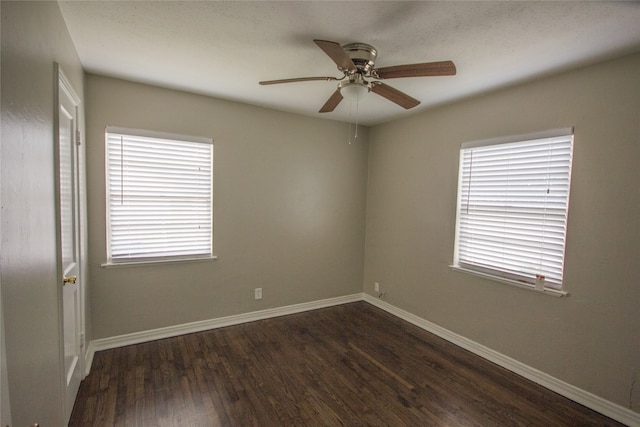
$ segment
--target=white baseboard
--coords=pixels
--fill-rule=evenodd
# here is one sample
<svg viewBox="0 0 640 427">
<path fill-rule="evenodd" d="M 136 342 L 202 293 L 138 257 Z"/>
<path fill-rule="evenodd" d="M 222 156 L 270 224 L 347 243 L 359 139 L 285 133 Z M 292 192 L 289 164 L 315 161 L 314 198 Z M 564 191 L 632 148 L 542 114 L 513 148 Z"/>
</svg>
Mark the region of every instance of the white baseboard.
<svg viewBox="0 0 640 427">
<path fill-rule="evenodd" d="M 198 332 L 234 325 L 292 314 L 363 300 L 363 293 L 338 297 L 257 311 L 224 317 L 166 327 L 95 340 L 91 341 L 88 346 L 85 359 L 85 375 L 89 374 L 95 352 L 115 348 Z"/>
<path fill-rule="evenodd" d="M 482 345 L 372 296 L 364 293 L 356 294 L 241 314 L 128 334 L 91 341 L 86 352 L 85 375 L 89 374 L 95 352 L 135 344 L 244 323 L 359 301 L 365 301 L 397 317 L 415 325 L 473 353 L 574 401 L 629 426 L 640 427 L 640 414 L 590 393 Z"/>
<path fill-rule="evenodd" d="M 640 414 L 631 410 L 611 402 L 556 378 L 462 336 L 457 334 L 372 296 L 367 294 L 363 294 L 363 300 L 393 315 L 417 326 L 492 362 L 559 394 L 624 424 L 636 427 L 640 426 Z"/>
</svg>

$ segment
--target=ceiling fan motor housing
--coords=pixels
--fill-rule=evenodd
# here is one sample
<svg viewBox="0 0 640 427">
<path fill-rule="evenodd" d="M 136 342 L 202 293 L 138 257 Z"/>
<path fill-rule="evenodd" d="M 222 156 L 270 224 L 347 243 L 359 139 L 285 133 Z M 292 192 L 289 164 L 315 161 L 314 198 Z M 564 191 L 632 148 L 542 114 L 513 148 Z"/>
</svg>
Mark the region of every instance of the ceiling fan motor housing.
<svg viewBox="0 0 640 427">
<path fill-rule="evenodd" d="M 362 43 L 350 43 L 341 46 L 343 49 L 351 59 L 356 66 L 359 72 L 365 74 L 369 73 L 374 66 L 377 55 L 377 51 L 376 48 L 368 44 Z"/>
</svg>

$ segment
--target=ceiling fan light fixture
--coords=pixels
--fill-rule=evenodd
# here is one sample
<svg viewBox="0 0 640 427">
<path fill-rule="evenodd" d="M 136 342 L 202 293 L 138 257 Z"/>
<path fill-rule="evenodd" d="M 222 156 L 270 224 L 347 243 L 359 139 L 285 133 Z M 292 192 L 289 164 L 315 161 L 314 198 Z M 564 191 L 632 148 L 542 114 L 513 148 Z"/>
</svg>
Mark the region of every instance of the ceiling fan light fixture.
<svg viewBox="0 0 640 427">
<path fill-rule="evenodd" d="M 363 83 L 345 82 L 339 86 L 340 93 L 344 98 L 350 101 L 357 101 L 369 92 L 368 85 Z"/>
</svg>

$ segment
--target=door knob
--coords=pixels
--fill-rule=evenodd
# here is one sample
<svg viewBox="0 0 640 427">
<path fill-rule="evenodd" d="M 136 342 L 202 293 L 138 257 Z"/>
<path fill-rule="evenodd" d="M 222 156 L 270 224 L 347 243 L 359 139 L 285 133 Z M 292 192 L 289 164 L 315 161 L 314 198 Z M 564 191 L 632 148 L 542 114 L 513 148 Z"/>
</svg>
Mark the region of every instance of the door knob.
<svg viewBox="0 0 640 427">
<path fill-rule="evenodd" d="M 77 276 L 75 275 L 71 275 L 73 276 L 64 276 L 63 278 L 63 282 L 65 285 L 68 284 L 75 284 L 77 280 Z"/>
</svg>

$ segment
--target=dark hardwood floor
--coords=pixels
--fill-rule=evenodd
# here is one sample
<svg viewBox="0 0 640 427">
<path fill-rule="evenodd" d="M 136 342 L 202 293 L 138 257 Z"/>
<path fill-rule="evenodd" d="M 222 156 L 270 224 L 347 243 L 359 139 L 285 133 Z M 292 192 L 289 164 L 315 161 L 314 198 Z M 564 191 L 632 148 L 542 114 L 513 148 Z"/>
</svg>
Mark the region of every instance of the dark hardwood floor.
<svg viewBox="0 0 640 427">
<path fill-rule="evenodd" d="M 83 382 L 71 417 L 70 426 L 356 426 L 616 426 L 620 424 L 531 382 L 364 302 L 344 305 L 99 352 L 95 355 L 91 373 Z"/>
</svg>

